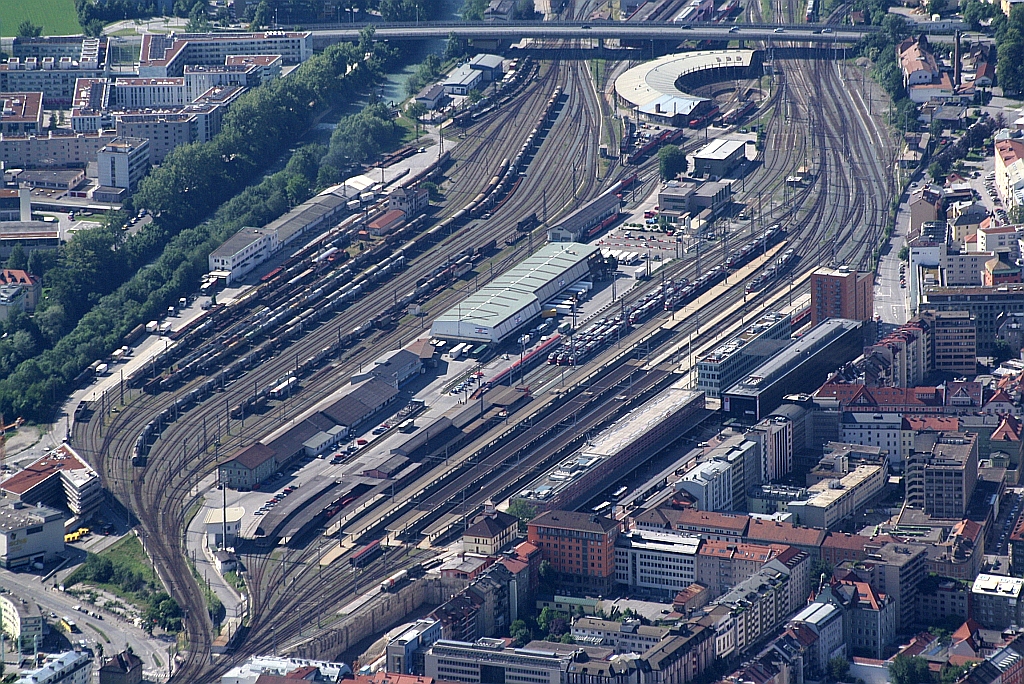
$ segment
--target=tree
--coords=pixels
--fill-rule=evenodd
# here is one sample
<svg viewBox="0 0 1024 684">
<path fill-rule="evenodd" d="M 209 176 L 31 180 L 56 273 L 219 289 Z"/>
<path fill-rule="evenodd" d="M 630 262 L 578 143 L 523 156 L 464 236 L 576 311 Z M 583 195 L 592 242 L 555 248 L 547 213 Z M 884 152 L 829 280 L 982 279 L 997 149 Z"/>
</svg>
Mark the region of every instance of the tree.
<svg viewBox="0 0 1024 684">
<path fill-rule="evenodd" d="M 685 152 L 683 152 L 678 146 L 670 145 L 662 148 L 658 154 L 660 175 L 665 180 L 670 180 L 674 179 L 679 175 L 686 172 L 688 166 Z"/>
<path fill-rule="evenodd" d="M 891 684 L 927 684 L 931 679 L 927 660 L 918 656 L 907 656 L 900 654 L 891 661 L 888 667 L 889 671 Z"/>
<path fill-rule="evenodd" d="M 1012 206 L 1007 213 L 1008 221 L 1012 224 L 1024 223 L 1024 206 Z"/>
<path fill-rule="evenodd" d="M 940 675 L 940 680 L 941 684 L 954 684 L 962 678 L 966 673 L 970 671 L 970 665 L 965 664 L 955 666 L 951 665 L 947 665 L 942 668 Z"/>
<path fill-rule="evenodd" d="M 32 38 L 41 36 L 42 32 L 42 26 L 36 25 L 29 20 L 26 19 L 20 23 L 17 29 L 17 36 L 20 38 Z"/>
<path fill-rule="evenodd" d="M 415 127 L 415 133 L 417 142 L 420 136 L 419 130 L 420 122 L 420 118 L 426 114 L 428 110 L 425 105 L 420 102 L 414 100 L 409 106 L 407 110 L 409 117 L 413 119 Z"/>
<path fill-rule="evenodd" d="M 249 26 L 249 30 L 254 31 L 264 28 L 270 25 L 271 17 L 270 7 L 265 0 L 261 0 L 255 10 Z"/>
<path fill-rule="evenodd" d="M 441 197 L 438 185 L 431 181 L 425 181 L 420 184 L 420 186 L 428 191 L 429 199 L 431 201 L 439 201 Z M 511 512 L 512 505 L 518 503 L 522 503 L 522 500 L 514 500 L 510 505 L 509 509 Z M 521 519 L 521 526 L 526 522 Z"/>
<path fill-rule="evenodd" d="M 467 97 L 470 104 L 474 104 L 480 101 L 483 96 L 480 90 L 474 88 L 469 91 Z"/>
<path fill-rule="evenodd" d="M 850 664 L 843 656 L 837 656 L 830 659 L 827 666 L 828 676 L 831 681 L 838 682 L 844 682 L 850 670 Z"/>
<path fill-rule="evenodd" d="M 1004 39 L 999 42 L 998 49 L 997 71 L 1000 85 L 1006 94 L 1013 95 L 1024 93 L 1024 40 L 1020 31 L 1010 26 L 1005 33 Z"/>
<path fill-rule="evenodd" d="M 899 260 L 904 262 L 908 261 L 909 257 L 909 249 L 908 245 L 904 244 L 900 249 L 897 256 Z"/>
<path fill-rule="evenodd" d="M 210 30 L 211 25 L 206 13 L 204 3 L 199 2 L 193 7 L 189 15 L 189 20 L 185 28 L 185 33 L 205 33 Z"/>
<path fill-rule="evenodd" d="M 98 38 L 103 35 L 104 23 L 98 19 L 92 19 L 83 25 L 83 31 L 85 35 L 89 37 Z"/>
<path fill-rule="evenodd" d="M 521 499 L 513 499 L 510 503 L 507 510 L 508 514 L 512 515 L 520 519 L 520 521 L 525 523 L 532 519 L 536 515 L 535 508 Z"/>
<path fill-rule="evenodd" d="M 560 639 L 560 643 L 565 644 L 576 644 L 575 640 L 570 633 L 566 632 L 568 633 L 563 634 Z"/>
<path fill-rule="evenodd" d="M 510 624 L 510 636 L 514 641 L 516 647 L 521 647 L 533 640 L 533 636 L 532 632 L 523 620 L 519 619 Z"/>
<path fill-rule="evenodd" d="M 544 593 L 548 594 L 553 593 L 556 583 L 556 572 L 551 565 L 550 561 L 542 560 L 539 567 L 539 576 L 541 587 Z"/>
<path fill-rule="evenodd" d="M 13 247 L 7 262 L 7 268 L 12 269 L 16 269 L 23 270 L 28 268 L 28 258 L 21 244 L 17 244 Z"/>
<path fill-rule="evenodd" d="M 1006 340 L 997 339 L 994 343 L 992 355 L 996 365 L 1000 364 L 1014 357 L 1015 355 L 1014 351 Z"/>
<path fill-rule="evenodd" d="M 945 177 L 945 172 L 942 163 L 935 161 L 929 164 L 928 173 L 934 182 L 940 183 L 944 181 Z"/>
</svg>

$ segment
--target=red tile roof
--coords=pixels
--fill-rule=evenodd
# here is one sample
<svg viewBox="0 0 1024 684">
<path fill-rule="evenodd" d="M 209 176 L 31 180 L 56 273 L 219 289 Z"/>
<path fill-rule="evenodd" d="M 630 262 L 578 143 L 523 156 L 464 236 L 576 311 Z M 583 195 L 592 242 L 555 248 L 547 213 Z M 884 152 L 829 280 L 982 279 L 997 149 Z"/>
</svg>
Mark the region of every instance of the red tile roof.
<svg viewBox="0 0 1024 684">
<path fill-rule="evenodd" d="M 688 525 L 731 530 L 742 534 L 747 528 L 750 518 L 745 515 L 737 515 L 687 509 L 679 511 L 663 511 L 670 519 L 675 518 L 677 526 Z"/>
<path fill-rule="evenodd" d="M 903 418 L 902 429 L 918 431 L 959 431 L 959 419 L 956 417 L 938 416 L 907 416 Z"/>
<path fill-rule="evenodd" d="M 769 521 L 758 519 L 750 519 L 746 536 L 749 540 L 757 542 L 769 542 L 805 546 L 820 547 L 828 534 L 826 530 L 795 525 L 787 522 Z"/>
<path fill-rule="evenodd" d="M 844 533 L 836 533 L 834 532 L 829 534 L 822 544 L 822 548 L 838 548 L 854 550 L 863 550 L 865 543 L 871 542 L 870 538 L 856 534 Z"/>
<path fill-rule="evenodd" d="M 1021 421 L 1011 414 L 1007 414 L 1003 416 L 999 425 L 993 432 L 989 441 L 1020 441 L 1021 437 Z"/>
</svg>

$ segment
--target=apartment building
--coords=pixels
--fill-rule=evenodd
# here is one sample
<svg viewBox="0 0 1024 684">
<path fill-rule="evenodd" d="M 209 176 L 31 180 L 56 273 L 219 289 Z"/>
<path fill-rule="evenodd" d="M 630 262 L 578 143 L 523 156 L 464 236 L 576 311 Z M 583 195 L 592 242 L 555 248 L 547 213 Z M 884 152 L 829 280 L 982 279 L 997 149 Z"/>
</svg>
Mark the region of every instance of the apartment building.
<svg viewBox="0 0 1024 684">
<path fill-rule="evenodd" d="M 971 591 L 971 615 L 984 629 L 1003 630 L 1012 625 L 1024 625 L 1024 579 L 1014 577 L 986 574 L 979 574 L 974 580 Z"/>
<path fill-rule="evenodd" d="M 148 173 L 151 164 L 149 139 L 140 138 L 116 138 L 99 150 L 97 157 L 100 185 L 109 188 L 119 188 L 134 192 L 142 178 Z"/>
<path fill-rule="evenodd" d="M 619 622 L 588 617 L 580 617 L 573 621 L 571 634 L 577 643 L 612 648 L 617 653 L 642 653 L 655 646 L 671 631 L 669 627 L 643 625 L 636 621 Z"/>
<path fill-rule="evenodd" d="M 830 318 L 842 318 L 856 320 L 871 320 L 874 314 L 873 307 L 873 273 L 861 273 L 846 266 L 842 266 L 836 269 L 820 268 L 812 272 L 810 285 L 811 293 L 811 312 L 812 326 Z"/>
<path fill-rule="evenodd" d="M 702 543 L 697 555 L 697 565 L 696 582 L 708 588 L 711 596 L 720 596 L 761 569 L 765 564 L 787 547 L 741 543 L 737 544 L 710 540 Z"/>
<path fill-rule="evenodd" d="M 761 457 L 761 483 L 774 482 L 788 474 L 792 471 L 794 446 L 792 421 L 780 416 L 772 416 L 759 421 L 747 434 L 747 438 L 759 444 Z"/>
<path fill-rule="evenodd" d="M 879 592 L 888 595 L 896 605 L 898 631 L 907 631 L 915 624 L 919 586 L 925 575 L 925 566 L 928 552 L 926 546 L 918 544 L 887 542 L 869 553 L 863 561 L 846 562 L 837 568 L 835 575 L 843 580 L 866 581 Z"/>
<path fill-rule="evenodd" d="M 485 638 L 472 643 L 442 639 L 434 642 L 424 655 L 424 676 L 440 680 L 471 684 L 564 684 L 570 658 L 560 655 L 556 651 L 547 652 L 507 648 L 504 640 Z"/>
</svg>

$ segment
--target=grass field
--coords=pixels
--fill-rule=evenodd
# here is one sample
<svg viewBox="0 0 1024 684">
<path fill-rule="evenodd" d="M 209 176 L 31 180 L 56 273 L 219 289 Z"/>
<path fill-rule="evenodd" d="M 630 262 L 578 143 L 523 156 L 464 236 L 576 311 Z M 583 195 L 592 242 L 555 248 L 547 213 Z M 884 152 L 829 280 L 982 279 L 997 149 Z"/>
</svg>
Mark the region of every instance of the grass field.
<svg viewBox="0 0 1024 684">
<path fill-rule="evenodd" d="M 16 35 L 18 26 L 26 19 L 43 27 L 43 35 L 65 35 L 81 33 L 81 28 L 78 23 L 74 0 L 0 0 L 0 36 L 9 37 Z"/>
</svg>

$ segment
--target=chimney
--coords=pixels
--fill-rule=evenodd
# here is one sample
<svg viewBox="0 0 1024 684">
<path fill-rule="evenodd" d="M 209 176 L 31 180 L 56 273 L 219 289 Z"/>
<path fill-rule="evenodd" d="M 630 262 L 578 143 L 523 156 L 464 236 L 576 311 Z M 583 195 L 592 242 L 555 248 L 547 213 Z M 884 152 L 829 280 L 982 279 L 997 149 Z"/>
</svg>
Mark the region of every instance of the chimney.
<svg viewBox="0 0 1024 684">
<path fill-rule="evenodd" d="M 959 87 L 961 84 L 961 64 L 962 60 L 961 51 L 961 33 L 958 29 L 955 33 L 954 50 L 953 58 L 954 64 L 954 86 Z"/>
</svg>

